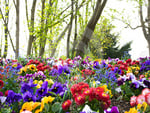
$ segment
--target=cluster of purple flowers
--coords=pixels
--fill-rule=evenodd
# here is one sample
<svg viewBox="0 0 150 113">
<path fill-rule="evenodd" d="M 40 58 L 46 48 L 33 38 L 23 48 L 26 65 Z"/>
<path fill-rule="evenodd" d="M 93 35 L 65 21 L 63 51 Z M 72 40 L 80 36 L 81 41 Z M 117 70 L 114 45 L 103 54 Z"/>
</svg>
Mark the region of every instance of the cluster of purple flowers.
<svg viewBox="0 0 150 113">
<path fill-rule="evenodd" d="M 145 72 L 149 70 L 150 70 L 150 60 L 146 60 L 145 62 L 141 63 L 140 73 L 141 72 Z"/>
<path fill-rule="evenodd" d="M 8 95 L 6 101 L 6 103 L 11 104 L 15 102 L 19 102 L 22 98 L 21 94 L 17 93 L 13 92 L 15 91 L 9 90 Z"/>
<path fill-rule="evenodd" d="M 42 80 L 46 79 L 46 77 L 42 71 L 37 71 L 39 72 L 35 72 L 34 74 L 27 74 L 24 76 L 20 76 L 16 79 L 19 81 L 25 81 L 23 80 L 29 81 L 30 79 L 37 80 Z"/>
</svg>

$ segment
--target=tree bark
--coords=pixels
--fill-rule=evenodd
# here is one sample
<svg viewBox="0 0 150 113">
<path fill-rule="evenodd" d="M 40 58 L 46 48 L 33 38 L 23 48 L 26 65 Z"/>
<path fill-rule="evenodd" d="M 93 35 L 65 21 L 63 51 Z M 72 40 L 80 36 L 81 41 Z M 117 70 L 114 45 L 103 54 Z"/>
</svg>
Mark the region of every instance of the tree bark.
<svg viewBox="0 0 150 113">
<path fill-rule="evenodd" d="M 77 18 L 78 4 L 78 0 L 76 1 L 76 5 L 75 8 L 76 6 L 75 17 L 75 31 L 73 44 L 72 53 L 72 60 L 74 57 L 75 47 L 77 43 Z"/>
<path fill-rule="evenodd" d="M 99 19 L 106 4 L 107 0 L 105 0 L 101 1 L 103 0 L 97 0 L 96 7 L 92 16 L 88 23 L 82 36 L 82 38 L 79 44 L 78 44 L 76 56 L 79 55 L 82 57 L 84 56 L 85 52 L 84 50 L 88 47 L 88 44 L 90 40 L 96 25 Z"/>
<path fill-rule="evenodd" d="M 15 58 L 17 59 L 19 56 L 19 33 L 20 27 L 19 22 L 20 24 L 20 18 L 19 20 L 20 14 L 19 15 L 20 11 L 20 0 L 16 0 L 16 4 L 14 4 L 16 8 L 16 51 Z"/>
<path fill-rule="evenodd" d="M 140 20 L 142 28 L 143 34 L 146 40 L 147 40 L 149 52 L 149 57 L 150 55 L 150 0 L 148 0 L 147 13 L 147 23 L 148 21 L 147 26 L 149 27 L 146 27 L 145 23 L 146 23 L 143 18 L 143 12 L 142 5 L 139 1 L 139 10 Z"/>
<path fill-rule="evenodd" d="M 42 0 L 42 6 L 41 17 L 42 15 L 41 20 L 41 32 L 40 43 L 39 52 L 39 56 L 42 56 L 43 52 L 40 48 L 42 48 L 43 45 L 44 47 L 43 40 L 44 40 L 43 37 L 44 33 L 43 35 L 44 25 L 44 14 L 45 4 L 45 0 Z"/>
<path fill-rule="evenodd" d="M 68 32 L 67 43 L 67 58 L 69 58 L 69 54 L 70 44 L 70 39 L 72 27 L 73 18 L 73 14 L 74 6 L 73 8 L 74 0 L 71 0 L 72 5 L 71 9 L 71 13 L 70 24 Z"/>
<path fill-rule="evenodd" d="M 5 35 L 5 41 L 4 52 L 3 57 L 6 58 L 7 57 L 8 45 L 8 29 L 9 15 L 9 9 L 7 8 L 9 3 L 9 1 L 5 1 L 5 20 L 6 24 L 5 22 L 4 27 L 5 31 L 4 29 Z"/>
<path fill-rule="evenodd" d="M 34 36 L 34 24 L 35 16 L 35 12 L 36 4 L 37 0 L 33 0 L 31 12 L 31 22 L 30 25 L 28 19 L 28 15 L 27 11 L 28 13 L 27 8 L 27 2 L 26 5 L 26 16 L 28 25 L 29 33 L 29 37 L 27 51 L 27 56 L 31 54 L 32 42 L 33 44 Z"/>
<path fill-rule="evenodd" d="M 45 27 L 43 33 L 44 31 L 44 36 L 41 38 L 45 38 L 41 40 L 42 42 L 41 41 L 42 45 L 40 49 L 40 56 L 43 56 L 45 51 L 45 47 L 47 39 L 46 37 L 48 30 L 48 26 L 47 28 L 48 23 L 48 19 L 50 15 L 50 14 L 49 10 L 47 14 L 45 26 L 46 28 Z M 52 0 L 49 0 L 49 4 L 51 8 L 53 4 L 52 1 Z"/>
</svg>

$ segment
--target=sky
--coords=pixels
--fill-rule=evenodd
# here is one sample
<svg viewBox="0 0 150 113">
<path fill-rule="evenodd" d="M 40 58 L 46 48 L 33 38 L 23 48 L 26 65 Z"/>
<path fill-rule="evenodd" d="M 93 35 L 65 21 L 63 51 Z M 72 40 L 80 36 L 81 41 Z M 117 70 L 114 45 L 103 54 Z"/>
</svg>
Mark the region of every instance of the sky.
<svg viewBox="0 0 150 113">
<path fill-rule="evenodd" d="M 132 59 L 136 59 L 140 57 L 143 57 L 148 56 L 148 46 L 146 41 L 143 35 L 142 30 L 141 28 L 134 30 L 133 30 L 129 28 L 123 28 L 126 26 L 123 22 L 116 20 L 112 22 L 116 27 L 114 30 L 114 32 L 120 32 L 120 39 L 119 43 L 121 46 L 125 44 L 130 41 L 134 41 L 133 42 L 131 46 L 132 50 L 130 52 Z M 102 13 L 102 15 L 106 14 L 107 13 L 117 15 L 117 14 L 106 9 L 111 8 L 116 9 L 120 12 L 124 9 L 125 9 L 124 13 L 122 13 L 124 18 L 131 20 L 132 26 L 135 27 L 140 24 L 139 23 L 138 10 L 134 8 L 134 4 L 130 3 L 131 2 L 127 3 L 126 0 L 108 0 L 108 1 L 105 8 L 106 10 L 106 13 Z M 23 1 L 20 3 L 21 7 L 20 21 L 20 55 L 24 55 L 26 54 L 27 46 L 28 35 L 28 31 L 25 19 L 26 19 L 25 14 L 25 10 L 23 10 L 25 6 L 23 5 L 25 4 L 24 1 L 20 0 Z M 8 58 L 14 58 L 15 55 L 14 55 L 13 51 L 9 49 L 8 52 L 9 53 Z M 15 37 L 15 29 L 10 26 L 12 26 L 10 23 L 9 27 L 10 25 L 9 29 L 11 29 L 12 37 Z M 63 48 L 59 54 L 59 56 L 64 54 L 65 55 L 63 50 Z M 11 20 L 11 21 L 15 23 L 15 19 L 12 15 Z M 14 11 L 16 10 L 11 10 L 11 14 L 15 15 Z M 66 45 L 62 45 L 63 46 L 62 48 L 66 47 L 64 46 Z M 118 18 L 120 18 L 120 15 L 118 15 Z M 134 9 L 136 11 L 133 13 Z M 31 7 L 30 5 L 27 7 Z M 14 42 L 15 44 L 15 40 L 13 40 Z"/>
<path fill-rule="evenodd" d="M 148 45 L 146 39 L 145 39 L 141 28 L 140 28 L 133 30 L 130 28 L 125 28 L 126 26 L 123 22 L 116 20 L 112 23 L 117 26 L 115 30 L 120 32 L 120 37 L 121 35 L 120 42 L 119 40 L 120 45 L 124 45 L 126 43 L 130 41 L 132 41 L 131 48 L 133 49 L 129 52 L 131 55 L 132 59 L 138 59 L 140 57 L 144 57 L 149 55 L 148 50 Z M 129 2 L 127 4 L 126 0 L 119 1 L 119 2 L 116 0 L 110 0 L 115 2 L 111 2 L 108 0 L 108 2 L 107 6 L 112 8 L 120 10 L 120 12 L 124 9 L 125 9 L 123 15 L 124 18 L 131 20 L 130 22 L 131 22 L 132 27 L 137 27 L 135 26 L 140 25 L 139 21 L 139 17 L 137 8 L 135 8 L 136 6 L 136 4 Z"/>
</svg>

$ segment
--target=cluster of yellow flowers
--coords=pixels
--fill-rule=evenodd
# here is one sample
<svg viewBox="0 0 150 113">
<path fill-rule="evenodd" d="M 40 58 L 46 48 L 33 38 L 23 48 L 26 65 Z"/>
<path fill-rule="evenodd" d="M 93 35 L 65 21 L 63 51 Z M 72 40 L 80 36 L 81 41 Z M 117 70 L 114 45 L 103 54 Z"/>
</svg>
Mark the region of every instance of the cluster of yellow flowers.
<svg viewBox="0 0 150 113">
<path fill-rule="evenodd" d="M 144 77 L 148 77 L 146 78 L 150 77 L 150 70 L 148 71 L 144 74 L 146 76 Z"/>
<path fill-rule="evenodd" d="M 19 73 L 17 74 L 22 74 L 23 72 L 27 72 L 27 70 L 34 71 L 36 71 L 37 70 L 35 65 L 33 64 L 29 65 L 27 65 L 21 68 Z"/>
<path fill-rule="evenodd" d="M 139 66 L 134 67 L 133 65 L 132 67 L 128 67 L 127 73 L 134 73 L 136 76 L 139 72 L 140 68 Z"/>
<path fill-rule="evenodd" d="M 139 110 L 142 110 L 143 113 L 145 112 L 147 107 L 147 103 L 145 102 L 142 103 L 144 104 L 138 104 L 137 106 L 137 110 L 134 106 L 132 109 L 131 107 L 129 111 L 125 111 L 125 113 L 139 113 Z"/>
<path fill-rule="evenodd" d="M 107 87 L 107 85 L 102 85 L 104 86 L 99 86 L 104 89 L 104 92 L 109 94 L 110 98 L 111 97 L 113 96 L 111 90 L 110 91 Z"/>
<path fill-rule="evenodd" d="M 42 101 L 40 102 L 32 102 L 34 101 L 24 103 L 21 110 L 20 109 L 20 113 L 26 110 L 28 111 L 32 111 L 35 110 L 39 105 L 40 107 L 40 109 L 38 109 L 34 112 L 37 113 L 41 112 L 44 108 L 44 104 L 47 103 L 45 104 L 51 103 L 52 103 L 52 102 L 55 98 L 50 96 L 48 97 L 43 97 Z"/>
<path fill-rule="evenodd" d="M 38 85 L 35 87 L 40 88 L 41 88 L 41 87 L 43 83 L 43 81 L 42 80 L 38 81 L 39 80 L 34 80 L 34 82 L 33 83 Z M 47 81 L 49 85 L 55 84 L 53 83 L 55 82 L 51 79 L 45 79 L 45 81 Z"/>
</svg>

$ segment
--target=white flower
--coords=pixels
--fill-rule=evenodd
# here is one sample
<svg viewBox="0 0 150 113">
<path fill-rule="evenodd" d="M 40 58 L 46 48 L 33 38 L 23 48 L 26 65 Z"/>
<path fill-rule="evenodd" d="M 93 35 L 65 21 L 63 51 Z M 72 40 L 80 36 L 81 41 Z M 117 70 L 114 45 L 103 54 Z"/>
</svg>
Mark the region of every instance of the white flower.
<svg viewBox="0 0 150 113">
<path fill-rule="evenodd" d="M 88 105 L 85 105 L 85 106 L 82 111 L 83 112 L 90 113 L 94 113 L 92 112 L 97 113 L 92 110 L 91 109 Z"/>
<path fill-rule="evenodd" d="M 0 99 L 1 103 L 4 103 L 5 102 L 7 97 L 1 96 L 0 95 Z"/>
<path fill-rule="evenodd" d="M 121 92 L 121 88 L 119 87 L 115 89 L 119 94 Z"/>
</svg>

